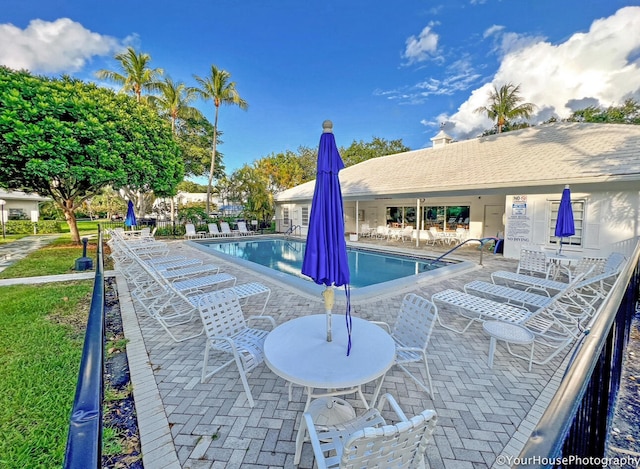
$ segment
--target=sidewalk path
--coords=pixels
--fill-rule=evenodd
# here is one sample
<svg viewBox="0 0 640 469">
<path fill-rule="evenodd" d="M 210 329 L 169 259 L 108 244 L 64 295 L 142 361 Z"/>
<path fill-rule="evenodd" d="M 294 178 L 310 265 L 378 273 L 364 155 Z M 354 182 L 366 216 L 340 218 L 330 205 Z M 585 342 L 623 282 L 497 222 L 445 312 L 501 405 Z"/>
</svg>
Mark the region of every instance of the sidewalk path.
<svg viewBox="0 0 640 469">
<path fill-rule="evenodd" d="M 0 245 L 0 272 L 17 261 L 26 257 L 29 253 L 33 252 L 57 239 L 58 235 L 43 235 L 35 236 L 30 236 L 8 243 L 4 243 Z"/>
</svg>

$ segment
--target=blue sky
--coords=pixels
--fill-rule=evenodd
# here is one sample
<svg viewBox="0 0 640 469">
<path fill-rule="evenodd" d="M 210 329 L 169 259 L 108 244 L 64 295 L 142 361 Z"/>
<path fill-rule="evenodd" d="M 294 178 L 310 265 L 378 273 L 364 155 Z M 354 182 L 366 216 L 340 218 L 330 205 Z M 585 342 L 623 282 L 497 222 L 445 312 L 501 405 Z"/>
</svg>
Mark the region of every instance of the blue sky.
<svg viewBox="0 0 640 469">
<path fill-rule="evenodd" d="M 304 146 L 316 148 L 325 118 L 333 121 L 337 144 L 347 147 L 355 140 L 369 142 L 372 138 L 399 139 L 413 150 L 427 146 L 443 122 L 449 134 L 459 140 L 474 137 L 493 124 L 472 110 L 487 103 L 488 90 L 508 82 L 520 84 L 523 98 L 537 105 L 533 123 L 542 122 L 552 116 L 565 117 L 572 111 L 590 104 L 617 105 L 630 96 L 640 101 L 640 1 L 602 0 L 450 0 L 442 3 L 425 0 L 323 0 L 215 0 L 172 2 L 160 0 L 4 0 L 0 13 L 0 64 L 53 76 L 65 73 L 94 82 L 96 69 L 117 69 L 113 56 L 129 45 L 152 56 L 151 66 L 163 68 L 172 78 L 195 86 L 193 75 L 207 76 L 211 63 L 230 72 L 242 97 L 250 104 L 247 112 L 231 107 L 221 108 L 219 126 L 224 133 L 222 151 L 228 173 L 267 155 Z M 195 104 L 213 121 L 213 104 L 200 102 Z"/>
</svg>

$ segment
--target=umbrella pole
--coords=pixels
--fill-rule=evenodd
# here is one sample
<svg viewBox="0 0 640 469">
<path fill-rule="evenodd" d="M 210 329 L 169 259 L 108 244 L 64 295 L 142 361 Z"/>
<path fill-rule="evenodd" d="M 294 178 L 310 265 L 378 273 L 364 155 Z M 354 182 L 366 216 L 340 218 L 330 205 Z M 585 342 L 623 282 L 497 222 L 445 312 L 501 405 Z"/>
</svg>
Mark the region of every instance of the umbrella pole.
<svg viewBox="0 0 640 469">
<path fill-rule="evenodd" d="M 332 286 L 327 286 L 322 294 L 324 299 L 326 316 L 327 316 L 327 341 L 330 342 L 332 341 L 332 328 L 331 323 L 332 317 L 332 310 L 334 303 L 334 291 Z"/>
</svg>

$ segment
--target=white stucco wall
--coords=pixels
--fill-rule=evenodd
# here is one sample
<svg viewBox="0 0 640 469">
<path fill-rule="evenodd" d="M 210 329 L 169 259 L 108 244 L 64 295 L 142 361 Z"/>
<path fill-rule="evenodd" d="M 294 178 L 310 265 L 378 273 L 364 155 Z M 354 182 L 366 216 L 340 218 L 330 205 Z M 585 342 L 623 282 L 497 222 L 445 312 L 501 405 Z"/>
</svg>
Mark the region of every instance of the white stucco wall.
<svg viewBox="0 0 640 469">
<path fill-rule="evenodd" d="M 583 246 L 563 246 L 563 252 L 572 253 L 583 256 L 588 255 L 606 255 L 613 251 L 624 251 L 626 245 L 629 240 L 640 235 L 640 191 L 584 193 L 572 191 L 572 200 L 584 200 Z M 557 250 L 558 245 L 549 243 L 550 219 L 550 200 L 559 200 L 560 194 L 533 195 L 529 194 L 508 195 L 505 202 L 505 239 L 504 256 L 517 259 L 522 245 L 534 245 L 543 249 Z"/>
</svg>

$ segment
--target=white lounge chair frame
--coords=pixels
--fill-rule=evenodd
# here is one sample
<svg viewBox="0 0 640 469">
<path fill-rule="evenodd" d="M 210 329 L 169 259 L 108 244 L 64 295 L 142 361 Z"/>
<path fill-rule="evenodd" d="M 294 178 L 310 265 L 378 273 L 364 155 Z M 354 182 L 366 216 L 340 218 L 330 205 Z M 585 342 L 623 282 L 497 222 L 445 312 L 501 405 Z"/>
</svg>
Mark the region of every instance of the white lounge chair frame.
<svg viewBox="0 0 640 469">
<path fill-rule="evenodd" d="M 429 300 L 415 294 L 407 294 L 403 299 L 393 329 L 385 322 L 376 322 L 388 331 L 396 344 L 396 355 L 395 364 L 405 372 L 419 387 L 432 396 L 434 392 L 432 381 L 429 369 L 426 350 L 438 315 L 437 307 Z M 428 385 L 409 370 L 406 365 L 423 362 Z M 373 402 L 378 398 L 374 395 Z"/>
<path fill-rule="evenodd" d="M 275 320 L 269 316 L 253 316 L 245 320 L 237 295 L 231 290 L 222 290 L 200 298 L 198 307 L 207 337 L 202 368 L 201 382 L 233 363 L 237 366 L 247 399 L 250 407 L 254 407 L 255 403 L 248 383 L 246 374 L 263 362 L 264 358 L 263 345 L 269 331 L 247 327 L 248 322 L 259 320 L 268 322 L 275 329 Z M 234 357 L 211 371 L 207 372 L 207 364 L 211 350 L 229 354 Z"/>
<path fill-rule="evenodd" d="M 413 468 L 424 467 L 424 455 L 427 449 L 427 445 L 435 429 L 437 418 L 435 410 L 425 410 L 409 420 L 391 394 L 384 394 L 381 399 L 378 409 L 371 409 L 361 416 L 349 421 L 330 426 L 316 425 L 310 412 L 304 412 L 299 434 L 308 432 L 316 460 L 318 469 L 357 469 L 366 467 L 392 468 Z M 385 401 L 389 403 L 396 416 L 398 423 L 394 425 L 388 425 L 381 414 Z M 302 442 L 294 457 L 294 464 L 299 465 Z M 298 438 L 301 442 L 304 438 Z"/>
</svg>

